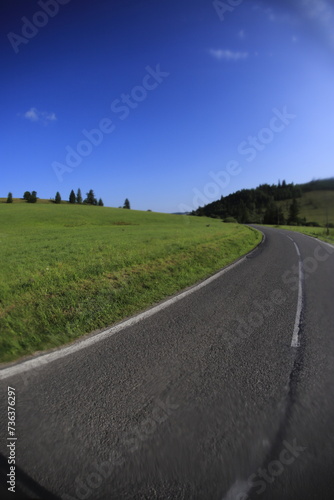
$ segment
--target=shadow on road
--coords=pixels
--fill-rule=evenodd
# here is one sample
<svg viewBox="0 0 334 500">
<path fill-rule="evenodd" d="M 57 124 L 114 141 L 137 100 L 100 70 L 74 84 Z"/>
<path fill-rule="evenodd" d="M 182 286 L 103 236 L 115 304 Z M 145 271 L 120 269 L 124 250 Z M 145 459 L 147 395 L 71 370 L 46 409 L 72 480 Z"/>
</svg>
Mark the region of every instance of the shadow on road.
<svg viewBox="0 0 334 500">
<path fill-rule="evenodd" d="M 1 479 L 0 488 L 0 494 L 1 500 L 14 499 L 14 500 L 29 499 L 34 499 L 39 500 L 43 499 L 57 500 L 61 500 L 60 497 L 56 496 L 40 485 L 29 476 L 19 467 L 15 464 L 15 472 L 16 480 L 15 493 L 8 490 L 9 484 L 6 482 L 10 479 L 7 475 L 9 472 L 9 467 L 7 459 L 0 453 L 0 475 Z"/>
</svg>

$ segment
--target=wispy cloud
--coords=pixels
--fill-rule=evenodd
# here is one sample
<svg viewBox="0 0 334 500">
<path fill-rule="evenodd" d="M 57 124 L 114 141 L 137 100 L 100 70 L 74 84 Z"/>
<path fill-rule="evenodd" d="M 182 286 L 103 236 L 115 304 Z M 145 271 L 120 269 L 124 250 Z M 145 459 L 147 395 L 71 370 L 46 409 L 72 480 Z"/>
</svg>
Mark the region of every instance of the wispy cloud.
<svg viewBox="0 0 334 500">
<path fill-rule="evenodd" d="M 269 21 L 276 23 L 286 23 L 296 25 L 300 20 L 296 14 L 301 9 L 303 16 L 312 20 L 317 21 L 324 27 L 332 29 L 334 18 L 334 9 L 332 3 L 328 0 L 297 0 L 291 4 L 295 7 L 283 10 L 283 5 L 281 9 L 277 8 L 277 5 L 269 6 L 260 1 L 252 6 L 253 10 L 261 14 L 266 16 Z"/>
<path fill-rule="evenodd" d="M 334 12 L 333 14 L 333 9 L 330 5 L 326 0 L 301 0 L 301 4 L 307 16 L 312 19 L 318 19 L 323 22 L 328 23 L 333 20 Z"/>
<path fill-rule="evenodd" d="M 261 4 L 254 4 L 252 8 L 255 11 L 266 16 L 268 20 L 274 23 L 288 23 L 290 24 L 294 22 L 293 19 L 289 13 L 285 13 L 281 10 L 279 11 L 275 10 L 271 7 L 264 6 Z"/>
<path fill-rule="evenodd" d="M 267 16 L 270 21 L 276 21 L 276 16 L 272 8 L 270 7 L 263 7 L 262 5 L 256 4 L 252 6 L 253 10 L 263 13 Z"/>
<path fill-rule="evenodd" d="M 37 110 L 34 108 L 32 108 L 26 112 L 23 116 L 31 121 L 38 121 L 38 117 Z"/>
<path fill-rule="evenodd" d="M 332 48 L 334 48 L 334 36 L 333 31 L 334 13 L 334 9 L 330 2 L 326 0 L 300 0 L 300 4 L 304 14 L 307 18 L 314 22 L 318 24 L 323 32 L 327 38 Z"/>
<path fill-rule="evenodd" d="M 218 60 L 233 61 L 237 61 L 242 60 L 248 58 L 248 52 L 230 51 L 232 50 L 224 49 L 210 49 L 209 52 L 211 56 Z"/>
<path fill-rule="evenodd" d="M 45 125 L 49 123 L 57 120 L 55 113 L 51 113 L 37 110 L 37 108 L 33 107 L 30 108 L 30 109 L 23 114 L 23 117 L 28 120 L 32 122 L 40 122 Z"/>
<path fill-rule="evenodd" d="M 245 38 L 245 34 L 244 30 L 240 30 L 238 33 L 238 37 L 239 39 L 243 39 Z"/>
</svg>

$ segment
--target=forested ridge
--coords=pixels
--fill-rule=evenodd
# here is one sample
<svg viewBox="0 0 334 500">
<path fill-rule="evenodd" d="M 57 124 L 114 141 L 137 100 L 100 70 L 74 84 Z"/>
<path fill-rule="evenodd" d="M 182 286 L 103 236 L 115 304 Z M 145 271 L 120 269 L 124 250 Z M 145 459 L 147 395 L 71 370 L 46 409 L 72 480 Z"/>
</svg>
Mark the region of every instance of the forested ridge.
<svg viewBox="0 0 334 500">
<path fill-rule="evenodd" d="M 261 184 L 257 188 L 240 190 L 216 201 L 199 208 L 191 213 L 192 215 L 219 218 L 228 222 L 235 220 L 240 223 L 286 224 L 294 225 L 312 223 L 312 221 L 307 221 L 305 217 L 300 217 L 300 200 L 304 194 L 314 191 L 325 191 L 334 190 L 334 178 L 319 180 L 313 180 L 305 184 L 296 184 L 292 183 L 288 184 L 285 180 L 276 184 Z M 285 200 L 290 200 L 288 213 L 284 213 L 281 202 Z"/>
</svg>

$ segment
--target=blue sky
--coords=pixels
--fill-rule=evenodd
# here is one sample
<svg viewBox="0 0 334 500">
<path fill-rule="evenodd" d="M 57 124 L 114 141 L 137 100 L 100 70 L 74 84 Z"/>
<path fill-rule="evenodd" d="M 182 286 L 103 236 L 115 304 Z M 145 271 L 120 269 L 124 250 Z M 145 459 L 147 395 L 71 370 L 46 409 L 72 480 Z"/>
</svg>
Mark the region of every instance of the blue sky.
<svg viewBox="0 0 334 500">
<path fill-rule="evenodd" d="M 21 197 L 26 190 L 36 190 L 40 198 L 52 198 L 58 190 L 66 200 L 72 188 L 86 193 L 90 188 L 109 206 L 121 206 L 127 196 L 133 209 L 174 212 L 193 209 L 239 189 L 255 187 L 261 183 L 274 183 L 279 179 L 297 183 L 333 176 L 334 140 L 334 36 L 332 30 L 334 15 L 332 4 L 325 0 L 296 0 L 291 7 L 288 1 L 226 0 L 219 1 L 131 0 L 13 0 L 1 3 L 1 52 L 3 92 L 1 130 L 1 197 L 11 191 L 14 197 Z"/>
</svg>

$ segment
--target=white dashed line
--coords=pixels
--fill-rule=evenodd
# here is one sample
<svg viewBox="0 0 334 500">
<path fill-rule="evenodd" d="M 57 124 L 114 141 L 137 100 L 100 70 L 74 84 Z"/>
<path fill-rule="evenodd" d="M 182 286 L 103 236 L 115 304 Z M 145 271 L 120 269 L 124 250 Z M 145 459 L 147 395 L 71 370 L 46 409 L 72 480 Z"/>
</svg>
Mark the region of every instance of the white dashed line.
<svg viewBox="0 0 334 500">
<path fill-rule="evenodd" d="M 298 291 L 298 295 L 296 315 L 295 320 L 293 334 L 291 343 L 291 347 L 298 348 L 300 345 L 299 333 L 300 329 L 300 322 L 303 304 L 303 270 L 300 250 L 298 246 L 294 240 L 288 236 L 287 237 L 293 241 L 298 256 L 299 264 L 299 270 Z"/>
<path fill-rule="evenodd" d="M 248 494 L 250 490 L 250 486 L 248 482 L 247 481 L 237 480 L 223 498 L 222 500 L 236 500 L 240 498 L 241 499 L 246 499 L 248 498 Z"/>
</svg>

